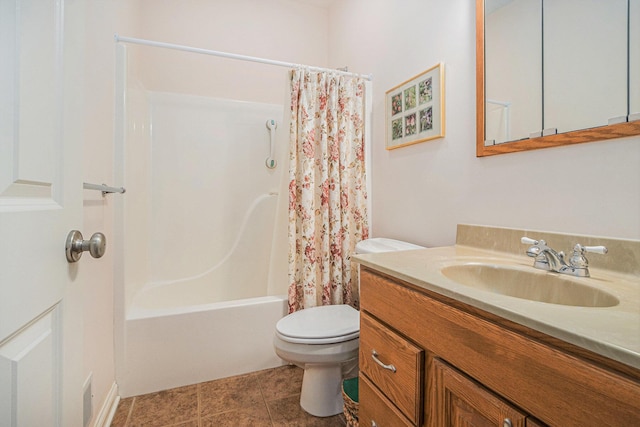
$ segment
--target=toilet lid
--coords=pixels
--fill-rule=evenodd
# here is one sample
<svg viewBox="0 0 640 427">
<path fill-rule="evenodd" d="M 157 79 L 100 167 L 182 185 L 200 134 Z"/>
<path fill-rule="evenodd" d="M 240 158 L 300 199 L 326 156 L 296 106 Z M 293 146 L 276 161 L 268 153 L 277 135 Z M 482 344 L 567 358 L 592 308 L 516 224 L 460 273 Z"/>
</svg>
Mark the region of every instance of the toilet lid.
<svg viewBox="0 0 640 427">
<path fill-rule="evenodd" d="M 278 321 L 276 325 L 276 334 L 285 341 L 296 343 L 317 344 L 337 343 L 357 338 L 359 334 L 359 312 L 348 305 L 329 305 L 310 308 L 298 311 L 288 315 Z"/>
</svg>

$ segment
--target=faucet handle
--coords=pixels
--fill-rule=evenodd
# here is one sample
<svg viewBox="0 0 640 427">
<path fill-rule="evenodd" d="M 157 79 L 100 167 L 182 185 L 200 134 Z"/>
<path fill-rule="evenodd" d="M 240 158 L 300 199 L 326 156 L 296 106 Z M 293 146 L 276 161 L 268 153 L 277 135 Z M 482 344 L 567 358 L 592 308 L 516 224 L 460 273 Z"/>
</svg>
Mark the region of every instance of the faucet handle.
<svg viewBox="0 0 640 427">
<path fill-rule="evenodd" d="M 546 249 L 552 249 L 547 246 L 547 242 L 543 239 L 537 240 L 532 239 L 525 236 L 521 238 L 521 243 L 526 244 L 532 245 L 533 246 L 529 249 L 538 248 L 535 250 L 539 251 L 542 251 Z"/>
<path fill-rule="evenodd" d="M 574 249 L 578 249 L 578 245 L 581 248 L 583 252 L 596 253 L 601 254 L 605 254 L 609 251 L 608 250 L 605 246 L 583 246 L 579 244 L 578 243 Z"/>
<path fill-rule="evenodd" d="M 587 252 L 591 253 L 606 254 L 608 251 L 605 246 L 583 246 L 580 244 L 576 244 L 574 247 L 573 254 L 570 260 L 570 264 L 575 270 L 574 274 L 581 277 L 588 277 L 590 276 L 588 268 L 589 264 L 587 259 L 583 254 Z"/>
</svg>

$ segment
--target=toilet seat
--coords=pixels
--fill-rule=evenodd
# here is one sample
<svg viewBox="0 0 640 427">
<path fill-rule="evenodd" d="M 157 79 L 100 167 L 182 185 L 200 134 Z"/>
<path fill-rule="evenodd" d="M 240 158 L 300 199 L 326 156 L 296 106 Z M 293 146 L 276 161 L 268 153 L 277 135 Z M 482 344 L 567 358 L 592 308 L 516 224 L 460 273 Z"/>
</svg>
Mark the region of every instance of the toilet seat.
<svg viewBox="0 0 640 427">
<path fill-rule="evenodd" d="M 276 325 L 276 335 L 284 341 L 303 344 L 325 344 L 338 343 L 355 339 L 359 337 L 359 312 L 350 306 L 344 305 L 338 305 L 322 306 L 305 309 L 288 315 L 278 321 Z"/>
</svg>

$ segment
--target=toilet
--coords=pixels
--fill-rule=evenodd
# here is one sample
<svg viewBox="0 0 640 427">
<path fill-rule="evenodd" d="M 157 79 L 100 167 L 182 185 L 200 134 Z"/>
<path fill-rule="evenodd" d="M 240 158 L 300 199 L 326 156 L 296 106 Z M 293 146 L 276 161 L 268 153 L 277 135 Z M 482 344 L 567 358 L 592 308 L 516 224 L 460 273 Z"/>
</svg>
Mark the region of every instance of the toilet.
<svg viewBox="0 0 640 427">
<path fill-rule="evenodd" d="M 274 338 L 275 353 L 282 359 L 304 369 L 300 405 L 309 414 L 320 417 L 332 416 L 343 412 L 343 402 L 341 387 L 343 378 L 350 378 L 358 376 L 359 323 L 359 312 L 349 305 L 328 305 L 309 308 L 295 312 L 284 317 L 277 322 Z M 373 238 L 359 242 L 356 246 L 356 253 L 369 253 L 416 249 L 422 249 L 422 246 L 387 238 Z"/>
</svg>

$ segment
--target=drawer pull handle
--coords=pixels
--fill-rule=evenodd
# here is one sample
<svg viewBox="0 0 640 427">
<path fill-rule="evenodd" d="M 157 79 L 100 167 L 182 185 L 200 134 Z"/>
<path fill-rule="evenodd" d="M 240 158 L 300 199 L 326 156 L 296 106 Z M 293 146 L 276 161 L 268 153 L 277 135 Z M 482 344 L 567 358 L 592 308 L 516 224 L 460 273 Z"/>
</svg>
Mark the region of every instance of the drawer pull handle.
<svg viewBox="0 0 640 427">
<path fill-rule="evenodd" d="M 378 353 L 374 350 L 372 350 L 372 357 L 375 362 L 385 369 L 392 371 L 394 374 L 396 371 L 396 367 L 392 364 L 384 364 L 378 357 Z"/>
<path fill-rule="evenodd" d="M 503 422 L 503 427 L 512 427 L 512 423 L 510 419 L 509 418 L 505 418 Z"/>
</svg>

